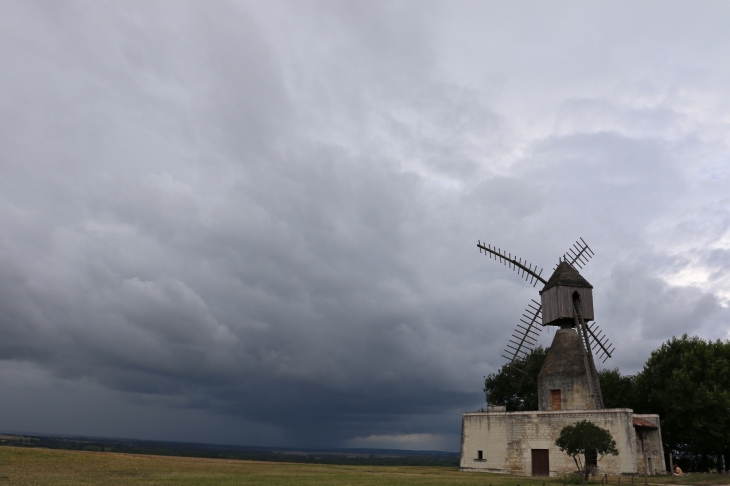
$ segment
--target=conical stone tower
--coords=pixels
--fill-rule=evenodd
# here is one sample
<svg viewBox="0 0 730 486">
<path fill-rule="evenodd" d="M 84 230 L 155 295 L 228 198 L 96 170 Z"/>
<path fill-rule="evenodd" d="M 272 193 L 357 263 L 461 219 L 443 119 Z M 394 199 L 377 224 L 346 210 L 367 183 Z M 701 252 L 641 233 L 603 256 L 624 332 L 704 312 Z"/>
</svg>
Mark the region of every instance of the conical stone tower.
<svg viewBox="0 0 730 486">
<path fill-rule="evenodd" d="M 551 346 L 548 351 L 544 364 L 538 376 L 538 405 L 540 411 L 559 410 L 583 410 L 595 408 L 584 361 L 585 355 L 582 349 L 580 338 L 575 330 L 570 328 L 562 328 L 557 331 Z"/>
</svg>

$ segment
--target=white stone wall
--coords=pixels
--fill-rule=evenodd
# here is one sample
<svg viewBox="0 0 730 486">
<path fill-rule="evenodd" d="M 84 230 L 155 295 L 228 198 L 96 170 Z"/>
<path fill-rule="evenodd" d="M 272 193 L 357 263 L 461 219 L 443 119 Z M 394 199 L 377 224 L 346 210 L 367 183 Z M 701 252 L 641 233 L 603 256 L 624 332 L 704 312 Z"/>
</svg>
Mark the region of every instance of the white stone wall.
<svg viewBox="0 0 730 486">
<path fill-rule="evenodd" d="M 629 409 L 609 409 L 609 410 L 505 412 L 463 413 L 460 467 L 465 470 L 493 472 L 528 476 L 532 476 L 532 449 L 549 449 L 550 476 L 560 476 L 575 471 L 576 467 L 572 458 L 558 449 L 554 443 L 564 426 L 584 420 L 588 420 L 605 429 L 609 430 L 617 444 L 620 455 L 600 458 L 598 474 L 637 473 L 637 444 L 632 421 L 633 412 Z M 483 451 L 483 460 L 477 460 L 479 450 Z"/>
</svg>

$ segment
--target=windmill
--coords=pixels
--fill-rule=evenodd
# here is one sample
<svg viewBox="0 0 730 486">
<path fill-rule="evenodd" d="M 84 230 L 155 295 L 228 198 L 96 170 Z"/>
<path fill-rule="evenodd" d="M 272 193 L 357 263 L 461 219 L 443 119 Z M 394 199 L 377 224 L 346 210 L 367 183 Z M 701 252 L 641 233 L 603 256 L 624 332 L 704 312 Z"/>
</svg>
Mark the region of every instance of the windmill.
<svg viewBox="0 0 730 486">
<path fill-rule="evenodd" d="M 539 283 L 545 285 L 540 292 L 540 303 L 533 299 L 528 305 L 511 337 L 503 355 L 512 367 L 515 360 L 525 358 L 536 344 L 542 327 L 550 325 L 560 327 L 550 348 L 538 381 L 540 410 L 561 410 L 566 403 L 568 408 L 584 408 L 603 409 L 604 405 L 593 353 L 604 362 L 611 357 L 614 349 L 607 338 L 595 323 L 593 312 L 592 286 L 579 273 L 595 254 L 581 237 L 560 259 L 548 281 L 541 276 L 543 270 L 499 248 L 478 242 L 477 246 L 480 251 L 515 271 L 534 287 Z"/>
</svg>

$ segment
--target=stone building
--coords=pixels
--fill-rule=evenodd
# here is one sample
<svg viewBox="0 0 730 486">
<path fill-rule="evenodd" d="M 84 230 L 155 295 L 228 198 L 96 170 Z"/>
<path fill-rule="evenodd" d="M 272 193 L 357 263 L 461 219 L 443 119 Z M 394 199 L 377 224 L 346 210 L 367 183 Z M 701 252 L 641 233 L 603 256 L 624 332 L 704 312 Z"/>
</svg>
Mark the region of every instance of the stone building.
<svg viewBox="0 0 730 486">
<path fill-rule="evenodd" d="M 666 470 L 662 445 L 659 415 L 635 415 L 631 409 L 605 409 L 597 373 L 590 352 L 589 329 L 584 322 L 593 320 L 592 286 L 568 263 L 561 262 L 541 292 L 543 324 L 559 327 L 538 377 L 538 411 L 506 412 L 504 407 L 489 405 L 488 412 L 463 413 L 460 468 L 465 471 L 481 471 L 530 476 L 559 476 L 577 471 L 572 458 L 557 448 L 555 442 L 564 426 L 587 420 L 609 431 L 616 442 L 619 455 L 600 458 L 594 471 L 597 474 L 663 474 Z"/>
<path fill-rule="evenodd" d="M 628 409 L 534 411 L 522 412 L 506 412 L 503 407 L 490 407 L 489 412 L 463 413 L 460 468 L 465 471 L 478 471 L 530 476 L 560 476 L 577 471 L 572 458 L 558 449 L 555 443 L 563 427 L 584 420 L 588 420 L 605 429 L 609 430 L 616 442 L 619 455 L 604 457 L 598 461 L 595 474 L 643 474 L 645 466 L 649 475 L 662 473 L 666 470 L 658 415 L 639 415 Z"/>
</svg>

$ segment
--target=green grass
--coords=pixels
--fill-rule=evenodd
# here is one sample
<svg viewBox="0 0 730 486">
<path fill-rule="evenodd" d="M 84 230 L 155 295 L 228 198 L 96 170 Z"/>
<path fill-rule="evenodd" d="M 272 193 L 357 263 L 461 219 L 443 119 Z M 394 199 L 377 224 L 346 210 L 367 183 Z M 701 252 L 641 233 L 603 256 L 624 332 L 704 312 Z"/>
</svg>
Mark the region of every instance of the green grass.
<svg viewBox="0 0 730 486">
<path fill-rule="evenodd" d="M 672 484 L 683 485 L 725 485 L 730 484 L 730 475 L 702 473 L 691 473 L 680 477 L 675 477 L 673 481 L 671 476 L 663 476 L 655 478 L 651 478 L 652 482 L 663 485 L 667 485 L 671 486 Z M 643 484 L 643 478 L 639 481 Z"/>
<path fill-rule="evenodd" d="M 265 462 L 92 452 L 10 447 L 2 446 L 0 450 L 0 484 L 27 485 L 247 485 L 349 485 L 357 486 L 374 485 L 443 485 L 542 486 L 542 479 L 489 474 L 460 472 L 454 467 L 404 466 L 346 466 Z M 682 484 L 729 484 L 730 476 L 692 476 L 692 482 L 677 481 Z M 557 480 L 547 480 L 548 485 L 557 486 Z M 623 478 L 622 486 L 631 484 Z M 644 481 L 636 480 L 636 486 L 640 486 Z"/>
<path fill-rule="evenodd" d="M 92 452 L 26 448 L 0 447 L 0 484 L 28 485 L 219 485 L 446 485 L 541 486 L 541 482 L 500 475 L 460 472 L 454 467 L 396 466 L 346 466 L 263 462 Z"/>
<path fill-rule="evenodd" d="M 678 486 L 682 485 L 687 486 L 730 485 L 730 475 L 726 475 L 694 473 L 680 477 L 673 478 L 668 475 L 649 476 L 647 483 L 653 486 L 670 486 L 674 485 Z M 620 486 L 644 486 L 644 476 L 635 476 L 632 483 L 631 476 L 622 476 L 620 479 Z M 616 476 L 609 476 L 607 486 L 619 486 L 619 478 Z M 602 486 L 601 477 L 591 477 L 590 485 L 598 486 Z M 555 478 L 551 478 L 551 482 L 558 482 L 562 485 L 562 479 Z M 574 478 L 573 484 L 582 484 L 579 478 Z"/>
</svg>

